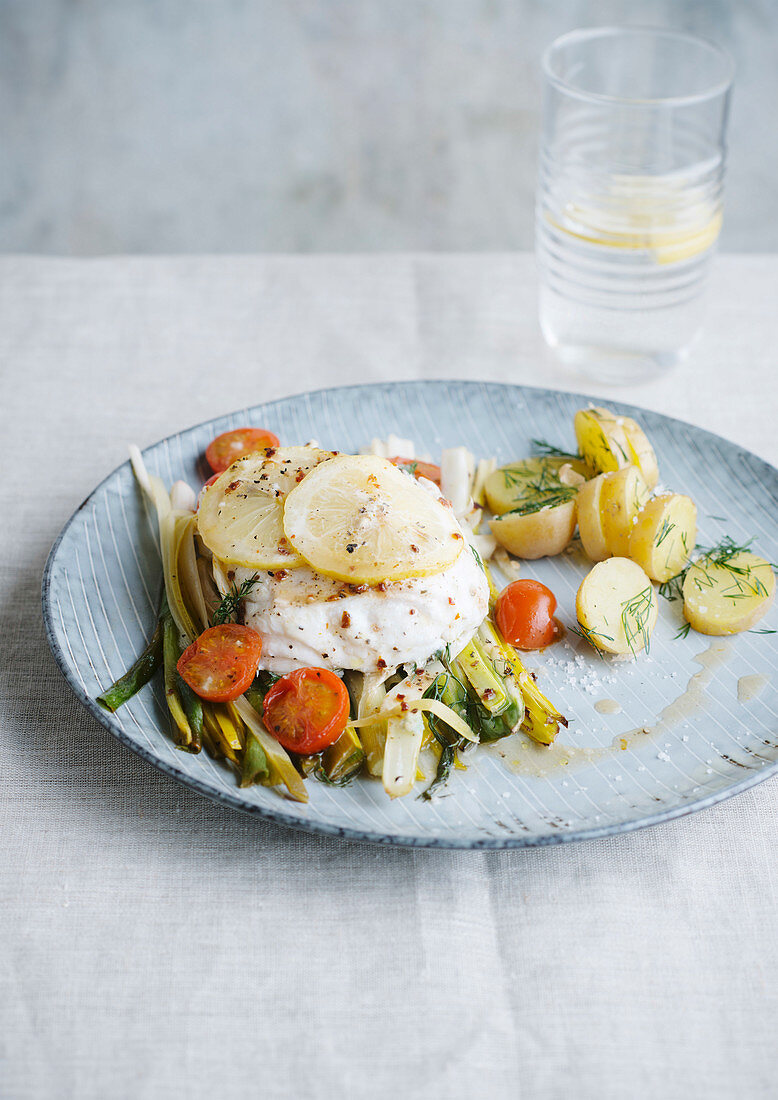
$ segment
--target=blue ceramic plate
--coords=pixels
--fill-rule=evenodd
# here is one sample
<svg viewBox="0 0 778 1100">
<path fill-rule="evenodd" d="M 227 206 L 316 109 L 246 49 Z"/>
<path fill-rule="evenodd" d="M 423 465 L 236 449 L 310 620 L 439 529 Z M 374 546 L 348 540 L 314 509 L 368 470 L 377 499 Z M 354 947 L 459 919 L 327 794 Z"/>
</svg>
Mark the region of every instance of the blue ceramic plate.
<svg viewBox="0 0 778 1100">
<path fill-rule="evenodd" d="M 707 807 L 774 774 L 778 768 L 778 634 L 748 632 L 731 639 L 675 636 L 681 623 L 679 605 L 663 602 L 649 655 L 629 664 L 599 659 L 574 635 L 532 659 L 543 689 L 571 721 L 550 751 L 517 736 L 477 752 L 469 769 L 454 772 L 446 790 L 430 803 L 412 795 L 391 803 L 378 781 L 360 780 L 346 789 L 332 789 L 309 779 L 310 803 L 296 804 L 263 787 L 239 790 L 232 772 L 203 753 L 194 757 L 174 749 L 160 683 L 148 686 L 116 714 L 109 717 L 92 701 L 138 656 L 152 628 L 162 572 L 152 519 L 127 463 L 110 475 L 75 513 L 51 551 L 43 582 L 44 617 L 52 650 L 70 686 L 87 708 L 116 738 L 163 771 L 212 799 L 284 824 L 327 834 L 392 844 L 465 848 L 503 848 L 592 838 L 649 825 Z M 349 451 L 391 431 L 415 440 L 419 449 L 438 454 L 441 448 L 464 443 L 477 454 L 505 462 L 527 454 L 533 437 L 574 449 L 573 414 L 590 400 L 580 395 L 503 385 L 459 382 L 417 382 L 324 390 L 242 410 L 170 437 L 144 452 L 149 469 L 169 484 L 180 477 L 197 486 L 205 479 L 204 448 L 217 433 L 249 422 L 272 429 L 286 443 L 315 439 L 324 447 Z M 637 417 L 657 449 L 662 484 L 693 496 L 699 508 L 699 541 L 712 544 L 725 534 L 747 542 L 772 561 L 778 560 L 778 471 L 748 452 L 705 431 L 654 413 L 610 402 L 612 409 Z M 526 564 L 522 572 L 548 584 L 557 595 L 562 622 L 574 626 L 574 596 L 588 565 L 573 555 Z M 758 628 L 778 626 L 773 610 Z"/>
</svg>

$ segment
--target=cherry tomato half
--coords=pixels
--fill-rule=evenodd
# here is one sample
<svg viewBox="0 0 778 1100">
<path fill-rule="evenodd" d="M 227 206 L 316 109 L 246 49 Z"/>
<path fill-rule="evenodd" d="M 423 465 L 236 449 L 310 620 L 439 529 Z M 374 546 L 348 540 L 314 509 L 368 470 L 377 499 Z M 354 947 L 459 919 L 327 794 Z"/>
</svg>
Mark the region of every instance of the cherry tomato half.
<svg viewBox="0 0 778 1100">
<path fill-rule="evenodd" d="M 296 670 L 283 676 L 272 685 L 264 698 L 263 717 L 268 730 L 285 749 L 296 753 L 307 754 L 320 752 L 337 740 L 344 731 L 349 713 L 349 695 L 341 679 L 332 671 L 322 668 L 305 668 Z"/>
<path fill-rule="evenodd" d="M 206 449 L 206 459 L 214 473 L 221 473 L 238 459 L 246 455 L 272 447 L 279 447 L 279 439 L 275 434 L 267 430 L 249 427 L 245 427 L 226 432 L 215 438 Z"/>
<path fill-rule="evenodd" d="M 540 649 L 552 643 L 559 636 L 559 627 L 553 616 L 557 606 L 556 598 L 549 588 L 536 580 L 522 579 L 513 582 L 506 587 L 496 601 L 495 617 L 498 628 L 506 641 L 518 648 L 525 650 Z"/>
<path fill-rule="evenodd" d="M 232 700 L 243 694 L 252 683 L 262 651 L 262 640 L 260 634 L 248 627 L 237 624 L 223 624 L 206 629 L 184 652 L 177 663 L 177 669 L 182 678 L 197 695 L 208 700 L 220 702 Z"/>
<path fill-rule="evenodd" d="M 434 464 L 414 459 L 410 459 L 398 456 L 394 456 L 388 460 L 396 466 L 406 467 L 418 478 L 423 477 L 440 485 L 441 477 L 441 471 L 440 467 Z"/>
</svg>

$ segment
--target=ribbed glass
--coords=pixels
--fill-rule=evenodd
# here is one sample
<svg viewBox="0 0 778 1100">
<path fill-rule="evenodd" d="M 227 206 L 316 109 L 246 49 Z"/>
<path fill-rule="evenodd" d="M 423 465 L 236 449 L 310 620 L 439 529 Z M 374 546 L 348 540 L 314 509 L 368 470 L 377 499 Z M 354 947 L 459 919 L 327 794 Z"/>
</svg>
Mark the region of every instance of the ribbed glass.
<svg viewBox="0 0 778 1100">
<path fill-rule="evenodd" d="M 540 320 L 545 339 L 567 361 L 591 376 L 626 382 L 670 367 L 686 354 L 702 323 L 705 283 L 721 226 L 726 126 L 731 76 L 731 63 L 716 47 L 686 35 L 651 30 L 608 28 L 571 33 L 554 43 L 544 57 L 544 121 L 537 196 L 536 239 L 540 285 Z"/>
</svg>

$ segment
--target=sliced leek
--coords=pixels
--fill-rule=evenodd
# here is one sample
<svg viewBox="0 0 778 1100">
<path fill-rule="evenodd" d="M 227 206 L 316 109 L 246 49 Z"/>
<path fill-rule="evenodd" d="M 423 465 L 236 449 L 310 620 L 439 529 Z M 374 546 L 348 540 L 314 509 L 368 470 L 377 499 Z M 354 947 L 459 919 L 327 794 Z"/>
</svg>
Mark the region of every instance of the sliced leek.
<svg viewBox="0 0 778 1100">
<path fill-rule="evenodd" d="M 290 797 L 297 801 L 308 802 L 308 794 L 303 780 L 297 771 L 287 753 L 267 731 L 262 723 L 258 714 L 243 696 L 234 702 L 234 707 L 247 728 L 257 739 L 265 752 L 269 764 L 278 777 L 280 783 L 286 786 Z"/>
</svg>

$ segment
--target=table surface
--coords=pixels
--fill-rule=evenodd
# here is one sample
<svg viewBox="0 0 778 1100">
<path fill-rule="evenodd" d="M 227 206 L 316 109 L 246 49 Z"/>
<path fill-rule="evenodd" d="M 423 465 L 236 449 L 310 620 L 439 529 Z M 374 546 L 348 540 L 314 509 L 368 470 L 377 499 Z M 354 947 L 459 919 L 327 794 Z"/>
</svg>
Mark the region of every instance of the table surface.
<svg viewBox="0 0 778 1100">
<path fill-rule="evenodd" d="M 125 456 L 129 441 L 143 445 L 218 413 L 320 386 L 416 377 L 475 378 L 574 389 L 645 405 L 712 429 L 778 464 L 776 369 L 778 365 L 778 256 L 721 257 L 714 272 L 708 326 L 690 362 L 667 379 L 616 390 L 562 376 L 537 332 L 533 258 L 523 255 L 354 256 L 67 260 L 8 257 L 0 260 L 0 517 L 0 1056 L 2 1097 L 264 1097 L 543 1098 L 750 1098 L 774 1095 L 778 970 L 775 779 L 701 814 L 633 834 L 577 845 L 502 853 L 390 850 L 287 831 L 218 807 L 177 785 L 115 743 L 73 698 L 46 647 L 39 608 L 40 579 L 48 549 L 74 508 Z"/>
</svg>

